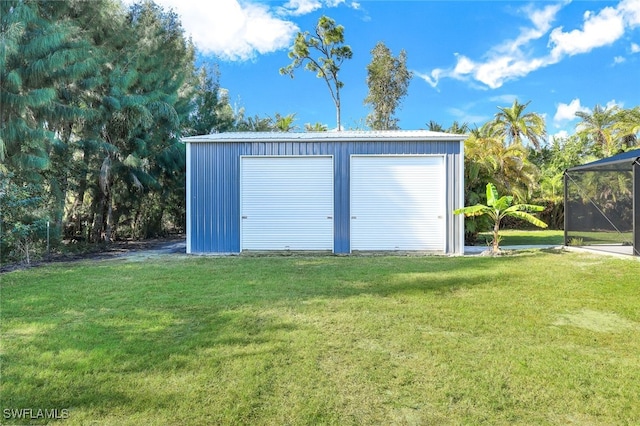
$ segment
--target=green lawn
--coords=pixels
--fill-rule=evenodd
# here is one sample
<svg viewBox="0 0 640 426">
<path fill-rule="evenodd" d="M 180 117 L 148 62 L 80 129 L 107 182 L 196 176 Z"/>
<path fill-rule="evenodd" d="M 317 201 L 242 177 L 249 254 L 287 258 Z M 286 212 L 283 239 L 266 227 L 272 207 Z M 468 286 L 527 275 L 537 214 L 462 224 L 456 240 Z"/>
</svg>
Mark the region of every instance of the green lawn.
<svg viewBox="0 0 640 426">
<path fill-rule="evenodd" d="M 501 257 L 337 257 L 177 257 L 139 262 L 119 260 L 54 265 L 1 275 L 1 369 L 0 402 L 3 424 L 43 424 L 47 421 L 7 419 L 11 409 L 69 410 L 64 425 L 355 424 L 640 424 L 640 262 L 577 253 L 528 251 Z"/>
<path fill-rule="evenodd" d="M 564 244 L 564 231 L 560 230 L 548 230 L 501 230 L 500 234 L 502 238 L 500 242 L 500 246 L 519 245 L 556 245 L 560 246 Z M 493 240 L 493 236 L 492 232 L 484 232 L 479 234 L 478 239 L 478 245 L 482 245 L 483 243 L 488 244 Z"/>
</svg>

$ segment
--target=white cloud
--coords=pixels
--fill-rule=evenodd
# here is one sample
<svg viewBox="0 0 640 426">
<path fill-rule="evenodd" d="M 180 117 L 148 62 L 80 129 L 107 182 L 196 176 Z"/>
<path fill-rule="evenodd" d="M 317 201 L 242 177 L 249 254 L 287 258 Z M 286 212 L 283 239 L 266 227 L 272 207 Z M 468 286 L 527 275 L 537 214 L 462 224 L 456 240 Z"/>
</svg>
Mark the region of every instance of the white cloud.
<svg viewBox="0 0 640 426">
<path fill-rule="evenodd" d="M 631 28 L 636 28 L 634 27 L 640 26 L 640 0 L 624 0 L 619 4 L 619 8 L 623 14 L 627 25 Z"/>
<path fill-rule="evenodd" d="M 435 89 L 439 81 L 440 76 L 443 71 L 442 69 L 437 68 L 432 70 L 430 74 L 422 73 L 416 69 L 412 71 L 415 76 L 422 79 Z"/>
<path fill-rule="evenodd" d="M 626 58 L 622 56 L 615 56 L 613 61 L 614 63 L 614 65 L 624 63 L 626 60 Z"/>
<path fill-rule="evenodd" d="M 610 109 L 615 107 L 624 108 L 624 107 L 623 103 L 618 102 L 614 99 L 613 99 L 609 101 L 608 101 L 605 106 L 605 109 Z"/>
<path fill-rule="evenodd" d="M 570 56 L 587 53 L 594 49 L 612 44 L 622 38 L 626 30 L 640 26 L 640 0 L 623 0 L 615 7 L 608 6 L 597 12 L 585 12 L 581 28 L 565 32 L 562 26 L 551 29 L 557 14 L 567 2 L 549 5 L 537 10 L 531 5 L 522 9 L 523 14 L 529 17 L 532 25 L 520 29 L 519 35 L 514 39 L 505 41 L 493 47 L 487 52 L 482 60 L 474 60 L 461 54 L 456 54 L 456 64 L 450 68 L 437 68 L 429 73 L 418 73 L 414 74 L 435 88 L 443 77 L 469 81 L 476 81 L 492 89 L 499 88 L 507 81 L 523 77 L 538 69 L 554 64 Z M 544 37 L 549 34 L 546 54 L 534 55 L 532 43 Z M 634 43 L 631 48 L 633 52 L 640 47 Z M 622 62 L 625 58 L 617 57 L 616 63 Z"/>
<path fill-rule="evenodd" d="M 557 132 L 553 134 L 552 133 L 550 140 L 564 140 L 568 138 L 569 137 L 569 133 L 565 130 L 561 130 Z"/>
<path fill-rule="evenodd" d="M 530 42 L 538 39 L 548 32 L 555 17 L 560 10 L 562 6 L 561 4 L 556 4 L 554 5 L 549 5 L 542 9 L 536 11 L 531 4 L 524 8 L 523 12 L 529 16 L 533 24 L 533 28 L 522 28 L 519 36 L 514 41 L 508 41 L 498 48 L 497 51 L 503 51 L 518 52 L 521 47 L 526 45 Z"/>
<path fill-rule="evenodd" d="M 464 80 L 476 80 L 491 88 L 498 88 L 507 80 L 523 76 L 542 65 L 540 59 L 529 59 L 522 49 L 531 42 L 540 38 L 550 29 L 556 15 L 561 8 L 561 4 L 548 5 L 538 11 L 531 6 L 526 7 L 521 11 L 531 19 L 532 27 L 520 28 L 520 34 L 515 39 L 506 41 L 494 47 L 487 53 L 485 61 L 475 61 L 463 55 L 456 54 L 457 64 L 451 69 L 435 69 L 430 74 L 416 74 L 434 87 L 438 84 L 440 78 L 446 77 Z"/>
<path fill-rule="evenodd" d="M 299 29 L 295 23 L 278 17 L 276 12 L 265 5 L 254 2 L 234 0 L 155 0 L 156 3 L 167 9 L 172 9 L 179 15 L 186 34 L 190 36 L 198 49 L 205 54 L 213 54 L 224 60 L 237 61 L 249 60 L 260 54 L 268 53 L 289 47 L 293 38 Z M 299 3 L 301 8 L 303 3 L 308 3 L 303 0 L 297 1 L 293 0 L 289 3 Z M 124 0 L 127 4 L 132 4 L 136 0 Z"/>
<path fill-rule="evenodd" d="M 453 71 L 453 75 L 462 75 L 472 73 L 477 66 L 475 63 L 468 58 L 464 56 L 458 54 L 458 61 Z"/>
<path fill-rule="evenodd" d="M 479 65 L 475 72 L 475 78 L 493 89 L 501 87 L 505 81 L 510 80 L 527 75 L 532 71 L 543 66 L 541 59 L 535 59 L 529 60 L 525 58 L 511 57 L 498 57 L 491 61 Z"/>
<path fill-rule="evenodd" d="M 552 47 L 550 54 L 552 58 L 560 60 L 563 56 L 571 56 L 588 52 L 596 48 L 609 45 L 621 38 L 624 33 L 625 28 L 623 16 L 620 10 L 610 7 L 606 7 L 597 14 L 590 12 L 586 12 L 584 18 L 584 24 L 582 29 L 575 29 L 569 32 L 563 32 L 561 27 L 555 28 L 551 33 L 549 42 Z"/>
<path fill-rule="evenodd" d="M 289 0 L 283 7 L 286 11 L 285 13 L 293 15 L 302 15 L 310 13 L 322 7 L 322 3 L 318 0 Z"/>
<path fill-rule="evenodd" d="M 575 114 L 579 111 L 584 112 L 590 112 L 589 108 L 587 108 L 581 105 L 580 99 L 574 99 L 568 104 L 562 103 L 558 104 L 556 112 L 553 119 L 557 126 L 561 123 L 574 120 L 577 118 Z"/>
<path fill-rule="evenodd" d="M 631 53 L 640 53 L 640 45 L 636 43 L 631 43 L 631 45 L 630 49 Z"/>
<path fill-rule="evenodd" d="M 172 9 L 180 16 L 183 27 L 200 51 L 205 54 L 213 54 L 224 60 L 233 61 L 243 61 L 253 59 L 258 55 L 289 48 L 295 35 L 300 29 L 296 24 L 287 18 L 287 16 L 298 16 L 310 13 L 322 7 L 336 7 L 345 3 L 345 0 L 288 0 L 283 6 L 275 6 L 255 0 L 153 0 L 158 4 L 168 9 Z M 358 9 L 360 4 L 352 1 L 350 8 Z M 127 4 L 132 4 L 137 0 L 122 0 Z"/>
</svg>

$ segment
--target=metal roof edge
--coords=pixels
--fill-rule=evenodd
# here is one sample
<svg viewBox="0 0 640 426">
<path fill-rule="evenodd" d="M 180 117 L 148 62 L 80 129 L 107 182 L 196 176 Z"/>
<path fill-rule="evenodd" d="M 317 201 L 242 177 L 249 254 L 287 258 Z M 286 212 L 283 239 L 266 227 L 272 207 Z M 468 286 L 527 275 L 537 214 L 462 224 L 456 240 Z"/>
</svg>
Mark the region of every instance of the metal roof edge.
<svg viewBox="0 0 640 426">
<path fill-rule="evenodd" d="M 611 166 L 628 163 L 630 166 L 640 161 L 640 149 L 636 149 L 618 154 L 607 158 L 601 159 L 585 164 L 573 167 L 566 170 L 565 172 L 573 172 L 594 170 L 607 171 L 613 171 L 618 169 L 607 170 L 606 168 Z"/>
<path fill-rule="evenodd" d="M 220 142 L 224 143 L 243 142 L 301 141 L 314 142 L 318 141 L 331 142 L 343 142 L 352 140 L 381 141 L 405 141 L 409 140 L 426 141 L 448 141 L 459 142 L 467 139 L 469 135 L 419 130 L 400 130 L 396 131 L 359 131 L 305 132 L 233 132 L 194 136 L 181 138 L 181 142 L 190 143 Z"/>
</svg>

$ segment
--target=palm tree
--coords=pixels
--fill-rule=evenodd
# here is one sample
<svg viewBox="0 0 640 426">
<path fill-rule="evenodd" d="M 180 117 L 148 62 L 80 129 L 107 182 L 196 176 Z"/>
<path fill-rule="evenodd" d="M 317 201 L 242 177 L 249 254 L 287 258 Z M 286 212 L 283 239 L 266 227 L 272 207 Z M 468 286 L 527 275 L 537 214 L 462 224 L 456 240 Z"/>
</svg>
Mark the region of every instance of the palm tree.
<svg viewBox="0 0 640 426">
<path fill-rule="evenodd" d="M 545 229 L 548 225 L 528 212 L 540 211 L 545 210 L 543 206 L 528 204 L 520 204 L 512 205 L 513 201 L 513 196 L 505 196 L 499 197 L 496 187 L 491 183 L 486 184 L 486 191 L 487 205 L 479 204 L 454 210 L 454 214 L 463 214 L 466 216 L 477 216 L 488 215 L 493 223 L 493 232 L 492 253 L 499 253 L 499 245 L 500 237 L 499 233 L 500 225 L 502 219 L 509 216 L 524 220 L 534 225 Z"/>
<path fill-rule="evenodd" d="M 615 125 L 619 116 L 620 111 L 619 107 L 615 106 L 604 108 L 600 105 L 596 105 L 592 112 L 579 111 L 574 114 L 583 120 L 577 124 L 577 134 L 585 137 L 592 141 L 599 154 L 600 157 L 606 157 L 615 154 L 619 149 L 619 143 L 616 136 Z"/>
<path fill-rule="evenodd" d="M 446 132 L 456 134 L 465 134 L 470 132 L 470 128 L 468 123 L 465 122 L 461 124 L 458 121 L 454 120 L 452 124 L 446 131 Z"/>
<path fill-rule="evenodd" d="M 479 128 L 472 129 L 465 143 L 464 179 L 465 183 L 465 201 L 467 205 L 472 205 L 480 202 L 485 192 L 485 186 L 488 181 L 495 184 L 499 191 L 512 194 L 518 202 L 526 202 L 537 187 L 539 171 L 537 167 L 528 160 L 528 149 L 521 145 L 515 144 L 506 147 L 502 142 L 502 138 L 493 133 L 490 122 Z M 469 218 L 465 220 L 465 239 L 470 242 L 475 241 L 478 232 L 487 225 L 484 219 Z"/>
<path fill-rule="evenodd" d="M 328 130 L 328 126 L 322 123 L 318 122 L 317 122 L 313 124 L 307 123 L 305 125 L 305 131 L 308 132 L 325 132 Z"/>
<path fill-rule="evenodd" d="M 428 129 L 429 131 L 440 132 L 444 132 L 444 128 L 441 124 L 436 122 L 432 120 L 430 120 L 428 124 L 427 122 Z"/>
<path fill-rule="evenodd" d="M 296 129 L 298 127 L 293 124 L 295 120 L 295 113 L 284 116 L 282 116 L 278 113 L 276 113 L 273 127 L 274 131 L 281 132 L 290 132 Z"/>
<path fill-rule="evenodd" d="M 483 190 L 484 182 L 490 181 L 494 183 L 501 192 L 507 192 L 513 194 L 518 201 L 522 202 L 526 201 L 537 186 L 539 171 L 535 165 L 529 161 L 527 148 L 519 144 L 503 145 L 501 136 L 495 132 L 490 122 L 481 127 L 471 130 L 471 135 L 465 142 L 465 185 L 468 203 L 476 203 Z"/>
<path fill-rule="evenodd" d="M 270 117 L 261 117 L 257 115 L 245 118 L 242 110 L 238 115 L 236 127 L 236 131 L 241 132 L 268 132 L 273 131 L 273 119 Z"/>
<path fill-rule="evenodd" d="M 530 103 L 521 104 L 515 99 L 511 107 L 498 107 L 499 111 L 495 116 L 492 125 L 496 133 L 501 136 L 506 145 L 523 145 L 523 139 L 528 140 L 536 149 L 540 149 L 542 142 L 544 142 L 547 134 L 544 118 L 536 113 L 524 113 L 524 111 Z"/>
<path fill-rule="evenodd" d="M 432 120 L 431 119 L 427 125 L 429 131 L 440 132 L 444 132 L 456 134 L 465 134 L 470 132 L 470 128 L 468 123 L 464 123 L 460 124 L 458 121 L 454 120 L 450 127 L 446 129 L 440 124 Z"/>
<path fill-rule="evenodd" d="M 623 145 L 627 147 L 638 145 L 638 135 L 640 132 L 640 105 L 632 109 L 623 109 L 616 115 L 617 121 L 613 126 L 623 139 Z"/>
</svg>

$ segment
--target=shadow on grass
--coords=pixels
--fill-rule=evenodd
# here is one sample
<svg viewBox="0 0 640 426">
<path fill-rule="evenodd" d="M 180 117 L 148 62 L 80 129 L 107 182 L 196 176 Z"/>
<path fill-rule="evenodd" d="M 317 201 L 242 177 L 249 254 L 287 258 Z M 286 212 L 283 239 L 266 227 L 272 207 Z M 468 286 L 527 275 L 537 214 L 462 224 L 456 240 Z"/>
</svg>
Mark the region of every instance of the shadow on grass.
<svg viewBox="0 0 640 426">
<path fill-rule="evenodd" d="M 18 274 L 3 282 L 3 295 L 10 303 L 3 302 L 3 372 L 1 393 L 2 409 L 23 407 L 64 408 L 97 414 L 107 414 L 113 410 L 131 412 L 166 408 L 178 403 L 183 397 L 176 388 L 166 388 L 167 377 L 197 371 L 214 382 L 231 360 L 289 351 L 287 335 L 303 331 L 308 325 L 270 314 L 269 309 L 295 310 L 301 303 L 311 301 L 333 301 L 366 295 L 376 297 L 432 292 L 445 295 L 456 289 L 495 283 L 495 278 L 520 265 L 524 258 L 537 255 L 526 253 L 499 258 L 379 257 L 200 258 L 177 262 L 152 262 L 147 265 L 124 265 L 120 262 L 100 263 L 98 272 L 90 265 L 58 281 L 51 281 L 53 271 L 21 281 Z M 20 325 L 35 323 L 45 326 L 30 337 L 11 332 Z"/>
</svg>

